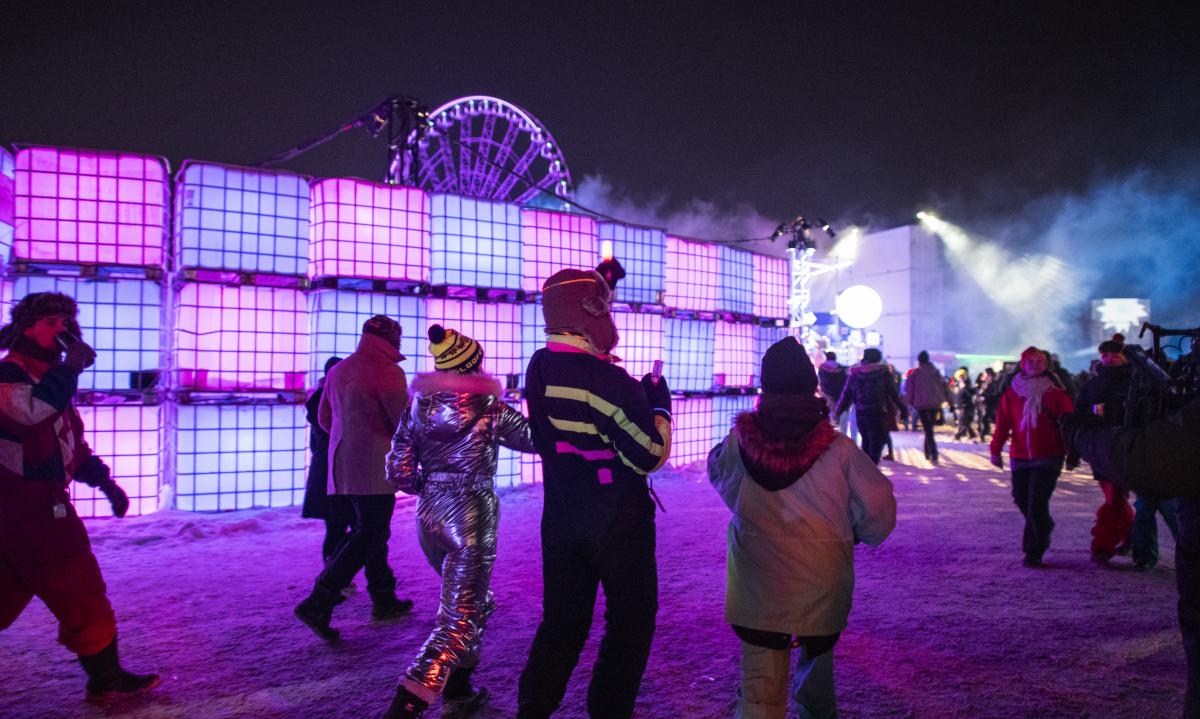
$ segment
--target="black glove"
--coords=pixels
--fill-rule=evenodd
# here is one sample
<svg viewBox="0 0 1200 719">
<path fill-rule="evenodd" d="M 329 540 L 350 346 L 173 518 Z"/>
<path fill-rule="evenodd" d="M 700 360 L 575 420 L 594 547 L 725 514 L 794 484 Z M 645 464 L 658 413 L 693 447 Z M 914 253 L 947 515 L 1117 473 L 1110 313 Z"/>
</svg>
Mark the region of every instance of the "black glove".
<svg viewBox="0 0 1200 719">
<path fill-rule="evenodd" d="M 82 341 L 78 341 L 67 348 L 64 355 L 63 364 L 78 373 L 82 373 L 87 368 L 94 364 L 96 357 L 96 352 L 87 344 Z"/>
<path fill-rule="evenodd" d="M 127 496 L 123 490 L 112 480 L 110 468 L 96 455 L 91 455 L 81 462 L 75 473 L 75 479 L 98 489 L 105 494 L 109 501 L 116 517 L 123 517 L 127 512 L 130 504 Z"/>
<path fill-rule="evenodd" d="M 652 374 L 646 374 L 641 380 L 641 384 L 645 392 L 650 408 L 657 414 L 661 414 L 668 420 L 672 419 L 671 410 L 671 394 L 666 379 L 660 376 L 656 380 Z"/>
<path fill-rule="evenodd" d="M 991 454 L 990 460 L 992 465 L 999 469 L 1004 469 L 1004 464 L 1002 455 L 998 454 Z"/>
</svg>

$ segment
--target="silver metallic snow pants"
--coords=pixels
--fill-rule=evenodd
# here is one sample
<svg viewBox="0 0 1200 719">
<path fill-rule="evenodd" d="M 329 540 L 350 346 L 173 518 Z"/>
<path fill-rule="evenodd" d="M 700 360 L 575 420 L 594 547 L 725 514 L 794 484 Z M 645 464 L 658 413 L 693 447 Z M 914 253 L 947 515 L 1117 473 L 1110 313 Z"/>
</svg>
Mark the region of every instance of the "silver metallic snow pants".
<svg viewBox="0 0 1200 719">
<path fill-rule="evenodd" d="M 450 674 L 455 668 L 477 666 L 485 622 L 496 606 L 489 586 L 495 559 L 499 504 L 490 477 L 433 473 L 428 477 L 419 497 L 417 512 L 419 541 L 429 563 L 442 577 L 440 604 L 435 627 L 403 677 L 401 685 L 431 704 L 442 692 Z"/>
</svg>

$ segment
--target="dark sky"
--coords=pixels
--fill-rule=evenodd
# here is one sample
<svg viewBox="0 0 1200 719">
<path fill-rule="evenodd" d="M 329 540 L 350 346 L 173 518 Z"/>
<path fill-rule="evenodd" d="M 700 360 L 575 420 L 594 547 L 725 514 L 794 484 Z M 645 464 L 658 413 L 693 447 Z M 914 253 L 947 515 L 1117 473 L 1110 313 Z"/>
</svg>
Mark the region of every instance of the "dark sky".
<svg viewBox="0 0 1200 719">
<path fill-rule="evenodd" d="M 748 202 L 770 218 L 804 213 L 899 225 L 932 201 L 955 204 L 965 212 L 998 214 L 1044 194 L 1080 189 L 1097 176 L 1168 167 L 1200 152 L 1200 11 L 1193 2 L 1016 2 L 738 2 L 700 13 L 701 3 L 458 3 L 433 2 L 289 2 L 23 3 L 0 18 L 0 141 L 133 150 L 166 155 L 175 169 L 184 157 L 250 164 L 348 120 L 390 94 L 406 93 L 435 105 L 466 94 L 494 94 L 529 109 L 555 133 L 576 179 L 597 171 L 635 197 L 667 192 L 676 203 L 699 197 L 729 206 Z M 384 147 L 359 130 L 293 162 L 289 168 L 315 175 L 382 176 Z"/>
</svg>

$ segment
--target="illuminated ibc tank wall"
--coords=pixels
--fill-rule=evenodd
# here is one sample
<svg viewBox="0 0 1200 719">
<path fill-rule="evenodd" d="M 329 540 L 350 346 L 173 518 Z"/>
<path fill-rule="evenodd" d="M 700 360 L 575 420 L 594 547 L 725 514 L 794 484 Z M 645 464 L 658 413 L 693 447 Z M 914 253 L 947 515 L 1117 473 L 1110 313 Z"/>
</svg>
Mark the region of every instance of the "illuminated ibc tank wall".
<svg viewBox="0 0 1200 719">
<path fill-rule="evenodd" d="M 30 146 L 0 154 L 0 245 L 6 269 L 0 295 L 4 310 L 30 291 L 63 291 L 78 299 L 83 336 L 98 349 L 99 359 L 81 378 L 76 402 L 86 422 L 88 440 L 107 461 L 131 498 L 135 515 L 166 506 L 195 512 L 296 505 L 303 496 L 309 449 L 304 402 L 319 379 L 326 359 L 355 351 L 365 319 L 380 313 L 400 321 L 406 374 L 433 370 L 425 332 L 434 322 L 465 332 L 484 345 L 486 370 L 511 390 L 522 387 L 528 358 L 545 343 L 539 294 L 545 279 L 563 267 L 594 268 L 604 241 L 629 273 L 618 287 L 614 311 L 622 367 L 638 379 L 660 358 L 676 399 L 674 466 L 702 460 L 738 412 L 753 408 L 761 352 L 787 330 L 773 324 L 787 314 L 787 263 L 741 250 L 668 235 L 664 230 L 583 215 L 345 178 L 315 179 L 278 171 L 187 160 L 173 178 L 160 157 Z M 540 459 L 502 450 L 496 486 L 508 488 L 540 482 Z M 108 503 L 87 487 L 75 486 L 75 500 L 83 516 L 108 516 Z M 505 401 L 528 410 L 513 394 Z"/>
</svg>

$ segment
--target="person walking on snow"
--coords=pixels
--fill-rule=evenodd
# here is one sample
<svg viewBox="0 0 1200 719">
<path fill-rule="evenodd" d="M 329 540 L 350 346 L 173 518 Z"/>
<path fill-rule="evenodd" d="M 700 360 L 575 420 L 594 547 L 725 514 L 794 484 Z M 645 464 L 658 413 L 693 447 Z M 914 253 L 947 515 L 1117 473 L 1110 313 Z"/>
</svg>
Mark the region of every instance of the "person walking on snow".
<svg viewBox="0 0 1200 719">
<path fill-rule="evenodd" d="M 1058 430 L 1057 419 L 1074 411 L 1072 401 L 1048 370 L 1048 359 L 1043 351 L 1031 346 L 1021 353 L 1020 369 L 1001 398 L 997 413 L 995 431 L 990 445 L 991 463 L 1003 470 L 1002 449 L 1011 436 L 1010 451 L 1013 500 L 1025 518 L 1023 537 L 1024 565 L 1030 567 L 1041 567 L 1043 555 L 1049 546 L 1054 524 L 1049 511 L 1049 503 L 1066 460 L 1066 469 L 1078 467 L 1078 456 L 1069 455 Z"/>
<path fill-rule="evenodd" d="M 852 405 L 855 409 L 859 432 L 862 436 L 863 450 L 877 465 L 880 461 L 887 439 L 890 413 L 894 412 L 889 402 L 902 412 L 907 412 L 907 407 L 900 396 L 887 365 L 881 364 L 882 354 L 878 348 L 867 348 L 863 354 L 862 363 L 850 370 L 848 380 L 833 414 L 838 419 Z"/>
<path fill-rule="evenodd" d="M 805 350 L 792 336 L 775 343 L 762 358 L 762 393 L 755 411 L 739 414 L 729 435 L 708 454 L 708 478 L 733 514 L 728 529 L 725 616 L 741 641 L 741 672 L 735 715 L 740 719 L 783 719 L 787 709 L 789 649 L 800 648 L 791 691 L 802 716 L 820 719 L 837 716 L 832 651 L 848 620 L 854 582 L 853 545 L 860 542 L 876 547 L 891 533 L 897 519 L 892 485 L 868 457 L 827 422 L 825 402 L 815 396 L 816 378 Z"/>
<path fill-rule="evenodd" d="M 975 409 L 975 389 L 971 382 L 968 369 L 961 366 L 955 373 L 957 385 L 954 401 L 957 411 L 957 419 L 958 425 L 954 438 L 955 442 L 965 437 L 973 440 L 977 438 L 973 425 Z"/>
<path fill-rule="evenodd" d="M 320 426 L 330 434 L 328 493 L 345 498 L 353 510 L 353 531 L 339 545 L 331 559 L 316 580 L 310 595 L 295 608 L 295 615 L 324 640 L 338 639 L 339 631 L 330 626 L 333 608 L 345 599 L 342 593 L 360 569 L 365 569 L 368 590 L 372 603 L 372 617 L 377 620 L 392 620 L 411 610 L 412 601 L 395 597 L 396 578 L 387 562 L 388 544 L 396 490 L 385 478 L 385 459 L 393 435 L 407 405 L 407 385 L 405 373 L 397 364 L 405 359 L 399 351 L 401 332 L 399 322 L 379 314 L 365 321 L 357 349 L 329 371 L 317 414 Z"/>
<path fill-rule="evenodd" d="M 351 531 L 353 511 L 344 498 L 327 493 L 329 434 L 320 426 L 318 417 L 321 398 L 324 392 L 325 378 L 332 367 L 341 361 L 341 357 L 329 357 L 324 366 L 324 375 L 318 382 L 317 387 L 305 403 L 306 419 L 310 426 L 310 441 L 311 461 L 306 483 L 301 513 L 301 517 L 322 519 L 325 524 L 325 534 L 322 545 L 322 560 L 325 565 L 331 560 L 338 546 Z"/>
<path fill-rule="evenodd" d="M 494 484 L 498 444 L 520 452 L 534 452 L 528 423 L 521 414 L 503 401 L 500 383 L 482 371 L 483 349 L 477 341 L 455 330 L 433 325 L 428 334 L 436 372 L 417 375 L 412 384 L 412 402 L 396 430 L 387 459 L 387 478 L 399 491 L 419 496 L 416 512 L 419 542 L 431 566 L 443 577 L 436 625 L 401 680 L 385 719 L 410 719 L 420 716 L 440 695 L 443 699 L 442 717 L 464 716 L 484 705 L 489 691 L 471 687 L 471 677 L 478 663 L 485 622 L 496 606 L 489 587 L 496 555 L 499 506 Z"/>
<path fill-rule="evenodd" d="M 598 587 L 604 587 L 606 626 L 587 694 L 588 715 L 608 719 L 630 718 L 651 647 L 658 605 L 655 518 L 648 477 L 669 459 L 671 435 L 671 398 L 666 379 L 647 374 L 639 383 L 613 362 L 619 336 L 611 314 L 612 290 L 598 272 L 566 269 L 553 274 L 543 285 L 543 311 L 548 344 L 533 355 L 526 370 L 526 392 L 533 440 L 544 466 L 544 509 L 541 526 L 544 611 L 518 689 L 518 719 L 545 719 L 558 709 L 590 629 Z"/>
<path fill-rule="evenodd" d="M 825 352 L 825 360 L 818 369 L 818 381 L 821 392 L 826 400 L 831 417 L 846 385 L 848 375 L 846 368 L 837 362 L 837 355 L 834 351 Z M 840 431 L 857 442 L 857 432 L 856 425 L 848 413 L 841 417 L 837 424 Z"/>
<path fill-rule="evenodd" d="M 118 655 L 116 622 L 103 579 L 85 527 L 71 503 L 68 487 L 72 478 L 102 491 L 108 499 L 115 517 L 124 517 L 130 506 L 127 496 L 112 478 L 109 468 L 84 441 L 82 419 L 72 403 L 79 375 L 95 361 L 96 353 L 82 341 L 75 300 L 61 293 L 45 292 L 28 294 L 11 309 L 11 323 L 0 329 L 0 347 L 8 350 L 0 365 L 0 505 L 0 630 L 10 627 L 35 595 L 43 601 L 59 622 L 58 641 L 76 654 L 87 676 L 86 699 L 102 702 L 147 691 L 161 683 L 158 674 L 134 674 L 122 668 Z M 68 331 L 65 353 L 56 338 Z"/>
<path fill-rule="evenodd" d="M 922 350 L 918 355 L 918 366 L 914 368 L 905 384 L 905 398 L 909 405 L 915 408 L 924 432 L 924 457 L 936 466 L 940 460 L 934 430 L 937 414 L 943 403 L 950 401 L 949 391 L 941 372 L 931 362 L 927 351 Z"/>
</svg>

